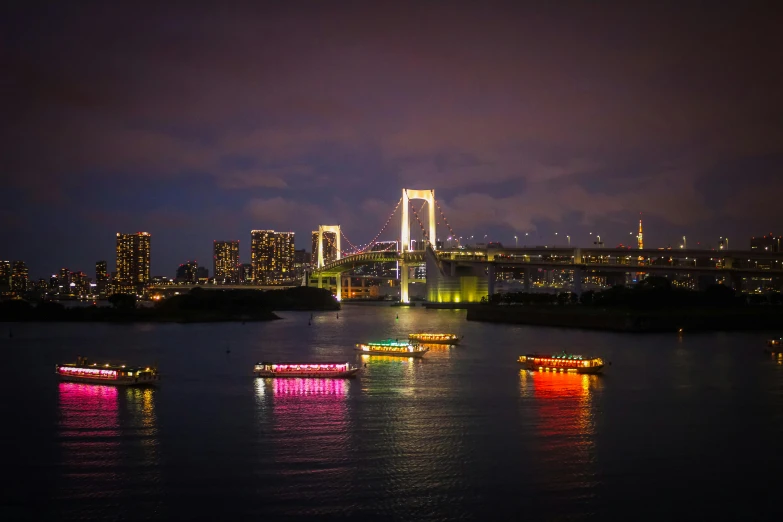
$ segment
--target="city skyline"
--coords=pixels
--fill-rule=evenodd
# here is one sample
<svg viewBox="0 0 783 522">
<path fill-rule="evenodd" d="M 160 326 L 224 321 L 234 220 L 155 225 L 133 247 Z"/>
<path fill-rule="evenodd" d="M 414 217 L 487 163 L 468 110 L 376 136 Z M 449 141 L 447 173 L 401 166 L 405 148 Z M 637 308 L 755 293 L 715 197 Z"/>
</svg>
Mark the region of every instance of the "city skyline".
<svg viewBox="0 0 783 522">
<path fill-rule="evenodd" d="M 606 235 L 589 232 L 586 238 L 574 237 L 564 233 L 553 233 L 544 243 L 539 233 L 521 233 L 506 239 L 471 235 L 462 239 L 461 246 L 498 242 L 507 246 L 532 247 L 536 246 L 592 248 L 598 246 L 609 249 L 616 249 L 621 246 L 633 250 L 641 247 L 641 219 L 638 232 L 629 231 L 628 236 L 619 237 L 616 242 Z M 748 251 L 762 249 L 767 245 L 770 252 L 780 252 L 783 235 L 771 232 L 762 235 L 736 238 L 733 243 L 728 236 L 721 236 L 711 241 L 701 241 L 694 237 L 688 244 L 687 235 L 665 245 L 648 245 L 647 248 L 662 249 L 724 250 Z M 213 240 L 208 264 L 212 266 L 209 277 L 214 278 L 217 274 L 215 267 L 217 245 L 232 244 L 231 252 L 224 255 L 236 256 L 236 269 L 234 277 L 240 281 L 243 265 L 251 265 L 253 232 L 276 232 L 272 230 L 251 230 L 247 248 L 243 255 L 241 240 Z M 183 267 L 182 259 L 188 259 L 184 263 L 195 262 L 201 268 L 209 270 L 204 262 L 195 257 L 177 254 L 172 256 L 180 261 L 170 266 L 158 269 L 153 255 L 145 269 L 149 280 L 156 277 L 176 278 L 177 267 Z M 85 273 L 92 279 L 92 272 L 76 266 L 72 267 L 63 265 L 58 268 L 38 273 L 31 272 L 28 261 L 7 255 L 3 262 L 7 262 L 10 272 L 12 263 L 22 262 L 31 282 L 56 276 L 66 269 L 70 273 Z M 89 265 L 95 267 L 95 282 L 101 281 L 98 274 L 118 272 L 117 256 L 103 256 L 114 260 L 114 270 L 109 269 L 113 266 L 105 261 L 92 261 Z M 325 260 L 330 262 L 334 257 L 334 246 L 329 243 L 336 237 L 335 232 L 324 232 Z M 115 241 L 114 252 L 118 251 L 120 238 L 127 240 L 132 236 L 146 235 L 148 251 L 150 238 L 154 235 L 148 232 L 124 233 L 113 233 Z M 293 250 L 303 250 L 312 255 L 311 251 L 296 244 L 296 232 L 277 232 L 292 235 L 290 247 L 290 263 L 293 267 Z M 442 248 L 457 248 L 456 240 L 449 241 L 446 235 L 437 239 Z M 377 245 L 399 242 L 399 238 L 389 239 L 378 239 L 372 244 Z M 307 243 L 310 248 L 316 247 L 317 230 L 310 233 L 312 241 Z M 418 235 L 412 225 L 412 241 L 418 242 Z M 344 253 L 353 249 L 349 246 L 342 246 Z M 171 257 L 172 253 L 168 252 L 166 257 Z M 312 263 L 317 263 L 314 256 Z"/>
<path fill-rule="evenodd" d="M 355 6 L 246 6 L 231 10 L 109 5 L 97 9 L 52 4 L 43 10 L 19 3 L 0 21 L 9 81 L 4 103 L 3 151 L 6 198 L 0 212 L 0 258 L 25 260 L 30 274 L 43 275 L 64 266 L 88 272 L 96 260 L 108 258 L 116 230 L 149 230 L 157 240 L 152 273 L 166 273 L 185 258 L 210 266 L 212 239 L 239 237 L 254 229 L 286 229 L 305 239 L 318 224 L 339 223 L 352 243 L 365 242 L 375 234 L 398 199 L 399 188 L 435 189 L 456 234 L 509 242 L 526 232 L 549 244 L 556 232 L 584 245 L 591 231 L 615 243 L 633 243 L 639 211 L 644 215 L 646 245 L 677 245 L 683 235 L 691 242 L 717 242 L 720 236 L 744 240 L 780 229 L 776 196 L 783 188 L 782 74 L 776 64 L 776 16 L 755 6 L 700 7 L 671 4 L 642 12 L 630 5 L 529 6 L 513 4 L 411 4 L 401 9 L 373 4 Z M 169 28 L 175 25 L 183 38 L 173 38 Z M 46 233 L 47 243 L 31 240 Z M 397 239 L 393 229 L 382 240 Z"/>
</svg>

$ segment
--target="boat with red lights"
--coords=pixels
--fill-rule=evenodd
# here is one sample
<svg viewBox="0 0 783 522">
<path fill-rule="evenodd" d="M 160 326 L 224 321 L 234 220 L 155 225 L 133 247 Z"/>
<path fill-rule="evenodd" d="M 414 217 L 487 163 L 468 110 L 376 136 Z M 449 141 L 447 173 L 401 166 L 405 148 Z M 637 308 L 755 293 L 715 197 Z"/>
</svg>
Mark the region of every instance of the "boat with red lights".
<svg viewBox="0 0 783 522">
<path fill-rule="evenodd" d="M 409 340 L 414 342 L 432 344 L 443 344 L 454 345 L 458 344 L 461 338 L 458 335 L 450 333 L 413 333 L 409 335 Z"/>
<path fill-rule="evenodd" d="M 374 355 L 381 355 L 407 357 L 414 357 L 418 358 L 423 357 L 425 353 L 429 351 L 428 347 L 406 341 L 401 341 L 390 339 L 385 339 L 387 340 L 357 344 L 355 349 L 363 354 Z"/>
<path fill-rule="evenodd" d="M 771 348 L 780 348 L 783 344 L 783 338 L 778 338 L 780 339 L 771 339 L 767 340 L 767 346 Z"/>
<path fill-rule="evenodd" d="M 155 385 L 159 380 L 159 375 L 156 367 L 132 367 L 125 365 L 119 365 L 107 363 L 101 364 L 89 361 L 86 357 L 77 357 L 77 363 L 56 364 L 56 374 L 64 381 L 80 382 L 91 384 L 116 385 Z"/>
<path fill-rule="evenodd" d="M 353 378 L 359 370 L 357 366 L 347 363 L 338 363 L 334 362 L 320 363 L 284 362 L 279 363 L 263 362 L 255 364 L 254 371 L 255 377 L 294 378 Z"/>
<path fill-rule="evenodd" d="M 527 369 L 533 371 L 538 370 L 545 371 L 586 374 L 593 374 L 600 373 L 604 366 L 604 361 L 600 358 L 586 358 L 581 355 L 571 354 L 564 352 L 557 354 L 531 354 L 518 357 L 518 362 L 526 366 Z"/>
</svg>

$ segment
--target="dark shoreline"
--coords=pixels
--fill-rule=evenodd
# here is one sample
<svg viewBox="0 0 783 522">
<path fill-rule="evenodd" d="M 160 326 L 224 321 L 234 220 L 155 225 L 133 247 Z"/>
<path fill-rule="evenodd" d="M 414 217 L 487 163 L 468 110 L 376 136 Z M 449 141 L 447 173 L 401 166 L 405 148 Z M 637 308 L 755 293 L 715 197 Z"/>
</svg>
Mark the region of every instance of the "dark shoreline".
<svg viewBox="0 0 783 522">
<path fill-rule="evenodd" d="M 685 332 L 741 331 L 770 331 L 783 329 L 783 309 L 773 306 L 717 308 L 705 307 L 660 309 L 656 310 L 636 310 L 624 308 L 601 308 L 576 305 L 564 306 L 534 306 L 530 305 L 516 306 L 476 305 L 467 307 L 467 320 L 483 322 L 564 328 L 570 328 L 633 333 L 654 333 L 677 332 L 681 329 Z"/>
<path fill-rule="evenodd" d="M 304 311 L 308 312 L 340 310 L 340 306 L 328 290 L 300 287 L 292 289 L 261 292 L 256 290 L 205 290 L 199 289 L 164 300 L 151 307 L 135 307 L 135 297 L 126 295 L 112 296 L 113 306 L 94 306 L 67 308 L 58 303 L 46 301 L 35 304 L 20 300 L 0 302 L 0 322 L 85 322 L 118 323 L 204 323 L 227 322 L 261 322 L 281 319 L 274 311 Z"/>
</svg>

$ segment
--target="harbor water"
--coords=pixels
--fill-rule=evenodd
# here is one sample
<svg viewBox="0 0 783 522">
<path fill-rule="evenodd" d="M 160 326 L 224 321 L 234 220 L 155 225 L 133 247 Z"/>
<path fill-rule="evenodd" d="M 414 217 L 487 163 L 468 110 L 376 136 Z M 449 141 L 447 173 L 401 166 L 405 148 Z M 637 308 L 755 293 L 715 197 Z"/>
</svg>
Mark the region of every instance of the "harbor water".
<svg viewBox="0 0 783 522">
<path fill-rule="evenodd" d="M 783 467 L 783 365 L 763 351 L 766 339 L 780 332 L 638 335 L 466 322 L 465 311 L 347 304 L 339 313 L 280 313 L 283 320 L 265 323 L 173 324 L 4 324 L 0 345 L 5 361 L 0 408 L 3 455 L 0 520 L 428 520 L 781 520 L 777 477 Z M 57 382 L 54 363 L 74 361 L 79 354 L 94 359 L 158 365 L 162 377 L 158 388 L 124 388 Z M 357 355 L 354 344 L 423 331 L 464 334 L 459 346 L 432 345 L 424 359 Z M 357 378 L 349 380 L 293 379 L 254 379 L 253 364 L 262 361 L 348 362 L 362 366 Z M 566 351 L 612 361 L 601 376 L 523 372 L 516 359 L 524 353 Z"/>
</svg>

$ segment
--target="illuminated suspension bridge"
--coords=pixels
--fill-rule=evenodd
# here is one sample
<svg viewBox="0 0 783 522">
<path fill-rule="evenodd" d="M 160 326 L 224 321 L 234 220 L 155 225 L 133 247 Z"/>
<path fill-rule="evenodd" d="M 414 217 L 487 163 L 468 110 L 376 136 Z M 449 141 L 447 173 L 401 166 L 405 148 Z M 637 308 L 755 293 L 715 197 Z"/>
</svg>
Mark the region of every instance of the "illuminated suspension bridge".
<svg viewBox="0 0 783 522">
<path fill-rule="evenodd" d="M 479 302 L 483 297 L 494 293 L 496 274 L 505 271 L 523 272 L 524 290 L 531 291 L 531 275 L 544 273 L 547 280 L 556 272 L 570 272 L 570 290 L 580 294 L 584 278 L 650 274 L 687 277 L 710 284 L 721 278 L 739 291 L 749 278 L 783 278 L 783 254 L 765 252 L 688 250 L 665 251 L 643 248 L 641 222 L 638 238 L 638 249 L 631 254 L 625 250 L 533 247 L 513 248 L 498 247 L 468 248 L 459 245 L 459 239 L 435 198 L 434 190 L 403 189 L 402 196 L 380 230 L 369 242 L 357 245 L 350 241 L 338 225 L 322 225 L 318 227 L 316 261 L 307 285 L 331 288 L 339 301 L 342 297 L 342 274 L 362 266 L 386 262 L 398 262 L 400 267 L 400 301 L 408 303 L 409 267 L 426 265 L 426 293 L 428 302 Z M 399 241 L 381 248 L 379 239 L 392 223 L 398 211 L 401 215 Z M 441 223 L 447 227 L 450 237 L 457 241 L 457 248 L 438 249 L 436 226 Z M 411 222 L 414 218 L 421 231 L 422 242 L 411 240 Z M 331 256 L 326 260 L 324 253 L 325 238 Z M 424 201 L 417 211 L 412 201 Z M 342 239 L 351 248 L 342 250 Z M 436 221 L 436 209 L 441 220 Z"/>
</svg>

